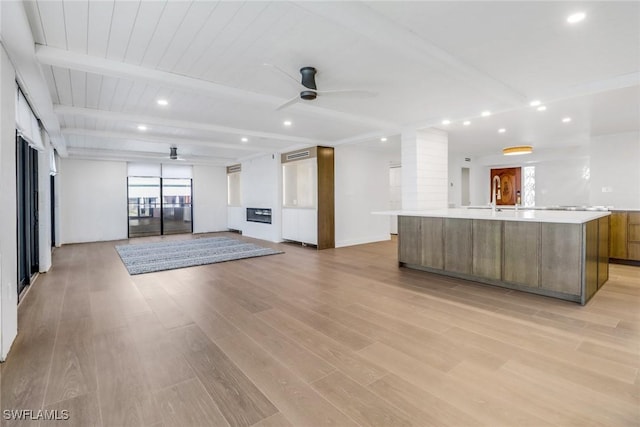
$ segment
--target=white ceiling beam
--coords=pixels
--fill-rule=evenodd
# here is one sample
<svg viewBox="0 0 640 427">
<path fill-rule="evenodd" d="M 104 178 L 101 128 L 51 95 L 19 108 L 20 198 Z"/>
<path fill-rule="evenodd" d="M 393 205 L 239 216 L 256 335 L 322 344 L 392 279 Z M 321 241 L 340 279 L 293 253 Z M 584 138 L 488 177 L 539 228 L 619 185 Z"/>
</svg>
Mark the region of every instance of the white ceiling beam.
<svg viewBox="0 0 640 427">
<path fill-rule="evenodd" d="M 310 144 L 311 145 L 324 144 L 327 142 L 310 138 L 273 133 L 255 131 L 211 124 L 207 123 L 176 120 L 153 116 L 125 113 L 103 110 L 75 107 L 56 104 L 53 110 L 58 114 L 70 115 L 88 117 L 110 121 L 140 123 L 165 127 L 169 127 L 237 135 L 248 137 L 264 138 L 276 141 Z"/>
<path fill-rule="evenodd" d="M 16 79 L 35 113 L 42 123 L 59 155 L 66 156 L 65 142 L 60 132 L 60 127 L 58 119 L 52 108 L 52 100 L 34 49 L 35 44 L 30 29 L 23 2 L 0 2 L 0 40 L 10 59 L 15 69 Z"/>
<path fill-rule="evenodd" d="M 66 135 L 74 135 L 85 136 L 95 138 L 123 140 L 146 142 L 165 144 L 180 146 L 192 146 L 212 148 L 218 148 L 236 150 L 244 152 L 246 151 L 256 153 L 265 153 L 280 150 L 272 146 L 266 146 L 254 144 L 245 144 L 241 143 L 235 144 L 193 139 L 177 138 L 166 136 L 156 136 L 122 132 L 117 132 L 94 130 L 75 128 L 63 128 L 62 133 Z"/>
<path fill-rule="evenodd" d="M 68 157 L 76 159 L 108 161 L 141 161 L 163 163 L 171 163 L 176 161 L 168 158 L 168 153 L 164 156 L 158 155 L 158 153 L 150 153 L 135 151 L 121 151 L 105 149 L 87 149 L 68 147 Z M 224 166 L 234 163 L 235 159 L 220 157 L 189 156 L 189 158 L 179 162 L 180 164 L 207 165 Z"/>
<path fill-rule="evenodd" d="M 446 75 L 452 76 L 462 83 L 469 85 L 493 98 L 497 98 L 515 107 L 526 103 L 527 99 L 525 95 L 505 83 L 494 78 L 483 71 L 465 62 L 439 47 L 426 40 L 407 28 L 397 24 L 388 17 L 374 10 L 362 2 L 297 2 L 294 4 L 315 15 L 360 35 L 369 40 L 394 52 L 401 53 L 407 57 L 417 59 L 430 68 L 435 68 Z"/>
<path fill-rule="evenodd" d="M 222 96 L 263 104 L 274 110 L 289 99 L 248 91 L 208 81 L 145 67 L 69 51 L 42 45 L 36 45 L 36 55 L 39 61 L 43 64 L 125 79 L 141 81 L 147 83 L 152 82 L 162 87 L 188 91 L 199 94 Z M 300 102 L 289 108 L 293 111 L 297 110 L 304 113 L 316 115 L 340 121 L 358 123 L 369 126 L 396 127 L 396 124 L 369 117 L 336 111 Z"/>
</svg>

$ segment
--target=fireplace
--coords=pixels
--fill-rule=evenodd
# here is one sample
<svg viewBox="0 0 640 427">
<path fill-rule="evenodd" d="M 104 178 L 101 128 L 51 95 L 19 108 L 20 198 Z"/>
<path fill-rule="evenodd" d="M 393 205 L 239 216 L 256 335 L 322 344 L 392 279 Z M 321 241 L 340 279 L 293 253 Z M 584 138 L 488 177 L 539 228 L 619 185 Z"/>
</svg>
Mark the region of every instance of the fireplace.
<svg viewBox="0 0 640 427">
<path fill-rule="evenodd" d="M 272 212 L 270 208 L 247 208 L 246 220 L 249 222 L 255 222 L 268 224 L 272 224 Z"/>
</svg>

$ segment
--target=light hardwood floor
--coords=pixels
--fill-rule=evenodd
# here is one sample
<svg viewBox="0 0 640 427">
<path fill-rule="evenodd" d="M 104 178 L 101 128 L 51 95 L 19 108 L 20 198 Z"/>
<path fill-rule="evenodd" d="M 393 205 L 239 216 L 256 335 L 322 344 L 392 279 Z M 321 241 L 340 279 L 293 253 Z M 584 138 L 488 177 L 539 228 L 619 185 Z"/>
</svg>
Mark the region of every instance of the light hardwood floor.
<svg viewBox="0 0 640 427">
<path fill-rule="evenodd" d="M 1 409 L 68 409 L 69 422 L 23 422 L 18 425 L 113 426 L 445 426 L 640 426 L 640 267 L 611 265 L 609 282 L 586 306 L 397 267 L 396 241 L 345 248 L 320 251 L 288 244 L 260 243 L 284 250 L 285 254 L 129 277 L 114 248 L 115 242 L 68 245 L 54 251 L 54 268 L 39 278 L 19 309 L 19 333 L 7 361 L 1 365 Z M 168 239 L 184 239 L 192 236 L 172 236 Z M 158 240 L 148 237 L 131 242 Z"/>
</svg>

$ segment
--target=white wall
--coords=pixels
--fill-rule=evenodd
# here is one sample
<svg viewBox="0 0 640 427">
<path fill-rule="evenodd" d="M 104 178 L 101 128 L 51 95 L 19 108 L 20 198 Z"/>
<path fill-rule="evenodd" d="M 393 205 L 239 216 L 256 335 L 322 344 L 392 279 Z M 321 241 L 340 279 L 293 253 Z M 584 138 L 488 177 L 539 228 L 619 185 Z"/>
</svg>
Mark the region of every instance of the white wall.
<svg viewBox="0 0 640 427">
<path fill-rule="evenodd" d="M 62 244 L 72 243 L 126 239 L 128 230 L 127 217 L 127 164 L 123 162 L 81 160 L 67 158 L 62 158 L 59 166 L 60 192 L 60 227 Z"/>
<path fill-rule="evenodd" d="M 487 205 L 490 199 L 489 175 L 491 168 L 536 166 L 536 206 L 565 205 L 590 205 L 589 194 L 589 181 L 585 178 L 589 172 L 589 154 L 588 143 L 582 146 L 539 150 L 534 150 L 533 154 L 521 156 L 505 156 L 501 154 L 493 154 L 488 156 L 473 158 L 471 162 L 465 164 L 470 165 L 471 187 L 471 205 Z M 460 188 L 458 185 L 453 191 L 456 201 L 460 199 Z M 458 166 L 452 173 L 459 174 L 462 166 Z"/>
<path fill-rule="evenodd" d="M 269 154 L 242 162 L 242 200 L 244 213 L 247 208 L 272 208 L 272 224 L 265 224 L 246 221 L 246 213 L 243 217 L 242 228 L 243 235 L 256 238 L 277 242 L 281 241 L 281 208 L 282 204 L 281 185 L 281 166 L 279 154 Z"/>
<path fill-rule="evenodd" d="M 489 169 L 499 167 L 522 167 L 531 165 L 536 167 L 536 206 L 571 205 L 599 205 L 633 209 L 640 209 L 640 136 L 638 131 L 592 137 L 580 146 L 538 150 L 530 155 L 515 157 L 506 157 L 499 154 L 475 158 L 465 165 L 471 167 L 471 205 L 486 205 L 489 200 Z M 460 196 L 459 176 L 461 167 L 466 166 L 454 155 L 450 155 L 450 169 L 449 178 L 454 184 L 449 193 L 450 203 L 459 204 Z"/>
<path fill-rule="evenodd" d="M 591 156 L 590 173 L 590 200 L 592 205 L 612 206 L 622 209 L 640 209 L 640 134 L 636 132 L 624 133 L 592 137 L 590 147 Z"/>
<path fill-rule="evenodd" d="M 16 89 L 14 69 L 4 49 L 0 46 L 0 193 L 2 197 L 2 209 L 0 209 L 0 350 L 0 359 L 4 361 L 17 334 L 17 260 L 16 185 L 16 170 L 15 111 Z"/>
<path fill-rule="evenodd" d="M 372 215 L 371 212 L 389 210 L 390 200 L 389 164 L 390 160 L 389 156 L 383 153 L 357 147 L 357 146 L 337 146 L 334 153 L 335 157 L 335 231 L 336 247 L 348 246 L 390 239 L 390 221 L 388 216 Z"/>
<path fill-rule="evenodd" d="M 193 233 L 201 233 L 223 231 L 227 231 L 227 185 L 226 168 L 213 166 L 202 166 L 194 165 L 193 168 Z"/>
</svg>

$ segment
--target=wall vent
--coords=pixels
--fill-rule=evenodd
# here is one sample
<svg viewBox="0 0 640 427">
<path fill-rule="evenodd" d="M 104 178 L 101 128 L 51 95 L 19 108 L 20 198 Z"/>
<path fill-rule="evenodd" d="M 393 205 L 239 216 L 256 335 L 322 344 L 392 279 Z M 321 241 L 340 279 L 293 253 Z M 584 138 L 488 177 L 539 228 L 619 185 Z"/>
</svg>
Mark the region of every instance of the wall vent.
<svg viewBox="0 0 640 427">
<path fill-rule="evenodd" d="M 311 151 L 307 150 L 305 151 L 297 152 L 289 154 L 286 155 L 286 160 L 295 160 L 309 157 L 310 156 L 310 152 Z"/>
<path fill-rule="evenodd" d="M 227 174 L 238 172 L 242 171 L 241 170 L 241 164 L 234 164 L 236 165 L 227 166 Z"/>
</svg>

